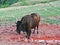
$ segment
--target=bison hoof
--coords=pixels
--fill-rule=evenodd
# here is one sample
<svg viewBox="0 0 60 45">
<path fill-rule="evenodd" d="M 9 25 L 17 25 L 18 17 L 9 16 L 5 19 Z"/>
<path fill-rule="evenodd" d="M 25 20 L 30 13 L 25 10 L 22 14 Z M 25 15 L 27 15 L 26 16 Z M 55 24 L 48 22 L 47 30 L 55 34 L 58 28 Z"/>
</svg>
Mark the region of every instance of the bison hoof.
<svg viewBox="0 0 60 45">
<path fill-rule="evenodd" d="M 26 36 L 27 39 L 30 39 L 30 37 Z"/>
<path fill-rule="evenodd" d="M 39 34 L 39 32 L 36 33 Z"/>
<path fill-rule="evenodd" d="M 34 31 L 33 34 L 35 33 Z"/>
</svg>

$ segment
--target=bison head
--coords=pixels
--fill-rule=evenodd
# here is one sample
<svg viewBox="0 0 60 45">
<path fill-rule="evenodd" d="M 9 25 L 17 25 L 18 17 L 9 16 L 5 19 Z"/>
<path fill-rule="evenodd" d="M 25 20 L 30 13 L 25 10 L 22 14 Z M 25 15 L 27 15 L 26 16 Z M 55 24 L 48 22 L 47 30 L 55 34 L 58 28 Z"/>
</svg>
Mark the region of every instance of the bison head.
<svg viewBox="0 0 60 45">
<path fill-rule="evenodd" d="M 18 34 L 20 34 L 20 30 L 21 32 L 22 30 L 21 22 L 22 23 L 21 21 L 17 21 L 16 26 L 16 30 Z"/>
<path fill-rule="evenodd" d="M 19 35 L 21 31 L 25 32 L 23 22 L 21 21 L 17 21 L 16 26 L 16 30 Z"/>
</svg>

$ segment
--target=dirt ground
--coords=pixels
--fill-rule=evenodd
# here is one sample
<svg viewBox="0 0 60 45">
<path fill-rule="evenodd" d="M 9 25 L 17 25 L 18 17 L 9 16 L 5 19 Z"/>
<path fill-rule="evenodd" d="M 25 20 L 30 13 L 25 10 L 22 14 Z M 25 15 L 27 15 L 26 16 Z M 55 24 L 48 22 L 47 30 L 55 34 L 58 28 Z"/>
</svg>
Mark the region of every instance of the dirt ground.
<svg viewBox="0 0 60 45">
<path fill-rule="evenodd" d="M 0 45 L 60 45 L 60 25 L 56 25 L 43 23 L 39 25 L 39 34 L 36 33 L 36 31 L 35 29 L 35 34 L 31 34 L 31 36 L 29 40 L 25 37 L 25 33 L 24 35 L 22 31 L 20 35 L 16 33 L 18 32 L 15 31 L 16 27 L 15 25 L 10 26 L 8 25 L 3 26 L 5 25 L 0 25 Z M 33 29 L 32 30 L 33 32 Z"/>
</svg>

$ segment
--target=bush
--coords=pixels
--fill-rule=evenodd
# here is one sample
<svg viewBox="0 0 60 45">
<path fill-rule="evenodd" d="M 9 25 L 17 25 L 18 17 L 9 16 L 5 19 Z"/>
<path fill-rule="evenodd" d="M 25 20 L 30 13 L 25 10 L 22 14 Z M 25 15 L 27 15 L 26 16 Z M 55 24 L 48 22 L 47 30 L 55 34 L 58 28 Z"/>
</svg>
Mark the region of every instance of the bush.
<svg viewBox="0 0 60 45">
<path fill-rule="evenodd" d="M 0 0 L 0 8 L 2 8 L 10 6 L 12 4 L 17 2 L 19 0 Z"/>
</svg>

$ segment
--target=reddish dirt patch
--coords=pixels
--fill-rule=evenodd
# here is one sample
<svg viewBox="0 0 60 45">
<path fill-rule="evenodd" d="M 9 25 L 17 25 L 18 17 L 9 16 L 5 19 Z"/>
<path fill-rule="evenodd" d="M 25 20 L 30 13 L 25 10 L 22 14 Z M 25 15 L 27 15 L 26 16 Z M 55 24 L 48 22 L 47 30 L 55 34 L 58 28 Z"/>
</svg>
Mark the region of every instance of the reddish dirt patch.
<svg viewBox="0 0 60 45">
<path fill-rule="evenodd" d="M 39 25 L 39 34 L 36 34 L 36 31 L 35 31 L 35 34 L 31 34 L 31 39 L 29 39 L 29 41 L 26 39 L 25 34 L 21 34 L 21 35 L 17 34 L 17 32 L 15 30 L 16 29 L 16 26 L 15 25 L 12 25 L 12 26 L 6 26 L 5 28 L 4 26 L 0 25 L 0 45 L 5 45 L 5 44 L 8 45 L 9 43 L 10 45 L 20 45 L 21 44 L 21 45 L 28 45 L 29 43 L 30 45 L 42 45 L 42 44 L 45 44 L 48 43 L 50 45 L 50 44 L 60 45 L 60 25 L 52 25 L 52 24 L 46 24 L 46 23 L 44 23 Z M 51 40 L 54 40 L 52 41 L 53 43 L 51 43 Z M 48 42 L 47 40 L 49 40 Z M 41 41 L 42 40 L 42 41 Z M 49 42 L 50 41 L 50 42 Z"/>
</svg>

